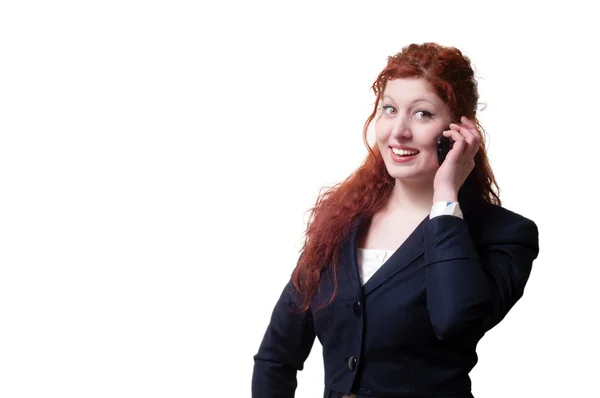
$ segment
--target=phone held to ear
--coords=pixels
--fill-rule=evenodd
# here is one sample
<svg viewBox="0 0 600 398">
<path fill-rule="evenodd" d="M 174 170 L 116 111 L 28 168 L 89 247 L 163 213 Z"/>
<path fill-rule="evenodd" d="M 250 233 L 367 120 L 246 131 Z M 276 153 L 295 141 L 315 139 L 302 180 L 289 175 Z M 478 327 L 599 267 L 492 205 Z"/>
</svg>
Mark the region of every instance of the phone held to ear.
<svg viewBox="0 0 600 398">
<path fill-rule="evenodd" d="M 440 166 L 441 166 L 447 155 L 450 150 L 453 146 L 454 141 L 450 138 L 446 137 L 442 134 L 438 139 L 437 144 L 437 148 L 438 162 Z"/>
</svg>

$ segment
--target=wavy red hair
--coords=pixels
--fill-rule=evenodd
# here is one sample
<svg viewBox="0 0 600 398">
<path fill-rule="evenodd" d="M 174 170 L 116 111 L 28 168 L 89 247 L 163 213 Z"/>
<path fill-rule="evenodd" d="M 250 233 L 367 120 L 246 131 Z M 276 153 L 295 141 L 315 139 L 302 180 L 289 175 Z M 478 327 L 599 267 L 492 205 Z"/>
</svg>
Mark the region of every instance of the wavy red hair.
<svg viewBox="0 0 600 398">
<path fill-rule="evenodd" d="M 474 73 L 469 59 L 456 48 L 430 43 L 410 44 L 393 56 L 389 56 L 387 64 L 371 87 L 376 97 L 372 112 L 364 124 L 363 141 L 369 153 L 359 168 L 344 181 L 331 187 L 324 193 L 320 191 L 315 206 L 310 209 L 310 216 L 305 233 L 305 239 L 297 265 L 292 274 L 292 282 L 299 295 L 298 310 L 307 311 L 320 285 L 322 273 L 329 267 L 334 279 L 334 292 L 325 305 L 333 301 L 337 293 L 337 279 L 339 252 L 344 241 L 361 220 L 368 219 L 384 207 L 394 185 L 394 179 L 388 173 L 382 156 L 376 144 L 371 147 L 367 139 L 368 128 L 376 115 L 387 81 L 397 78 L 424 78 L 446 104 L 453 120 L 465 116 L 475 123 L 482 135 L 480 147 L 475 157 L 475 167 L 465 182 L 475 191 L 477 196 L 493 204 L 500 205 L 499 190 L 490 166 L 486 152 L 484 130 L 477 119 L 476 114 L 479 95 Z M 492 184 L 496 187 L 498 194 L 493 191 Z"/>
</svg>

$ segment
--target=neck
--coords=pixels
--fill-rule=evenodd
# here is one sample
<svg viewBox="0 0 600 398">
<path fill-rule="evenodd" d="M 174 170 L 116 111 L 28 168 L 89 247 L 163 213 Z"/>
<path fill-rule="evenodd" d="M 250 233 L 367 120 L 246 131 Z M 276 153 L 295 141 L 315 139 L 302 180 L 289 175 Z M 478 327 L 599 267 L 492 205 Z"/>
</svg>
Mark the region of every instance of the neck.
<svg viewBox="0 0 600 398">
<path fill-rule="evenodd" d="M 403 211 L 419 212 L 421 214 L 428 214 L 433 203 L 434 190 L 432 181 L 416 182 L 418 183 L 402 181 L 396 178 L 395 184 L 387 204 L 387 210 L 392 212 Z"/>
</svg>

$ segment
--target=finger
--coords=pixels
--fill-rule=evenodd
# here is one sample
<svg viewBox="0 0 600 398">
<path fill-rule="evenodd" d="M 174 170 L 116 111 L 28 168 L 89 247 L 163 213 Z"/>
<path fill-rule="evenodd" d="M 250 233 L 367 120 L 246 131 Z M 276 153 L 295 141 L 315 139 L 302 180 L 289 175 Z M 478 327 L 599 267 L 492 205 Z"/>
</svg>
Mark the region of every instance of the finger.
<svg viewBox="0 0 600 398">
<path fill-rule="evenodd" d="M 461 126 L 468 129 L 474 136 L 478 137 L 482 136 L 481 135 L 476 126 L 472 121 L 463 116 L 461 119 L 462 123 L 463 124 L 456 123 L 452 123 L 458 126 Z"/>
<path fill-rule="evenodd" d="M 479 143 L 481 142 L 481 137 L 482 137 L 481 133 L 478 129 L 474 122 L 462 115 L 461 120 L 466 127 L 472 132 L 477 142 L 477 147 L 479 147 Z"/>
<path fill-rule="evenodd" d="M 474 127 L 474 122 L 467 118 L 468 117 L 462 116 L 461 119 L 460 119 L 463 124 L 466 124 L 472 127 Z"/>
<path fill-rule="evenodd" d="M 444 132 L 449 134 L 447 136 L 451 138 L 455 141 L 464 140 L 466 139 L 465 134 L 465 133 L 460 131 L 460 127 L 457 126 L 452 124 L 451 129 Z"/>
<path fill-rule="evenodd" d="M 450 128 L 455 130 L 461 133 L 469 142 L 474 138 L 475 138 L 475 134 L 471 129 L 466 126 L 461 124 L 451 123 Z"/>
<path fill-rule="evenodd" d="M 479 132 L 475 122 L 469 119 L 464 116 L 462 116 L 461 119 L 462 124 L 464 124 L 465 125 L 475 133 L 479 134 Z"/>
<path fill-rule="evenodd" d="M 472 129 L 468 128 L 463 125 L 458 125 L 453 122 L 450 126 L 453 130 L 457 131 L 463 136 L 467 143 L 466 145 L 466 149 L 465 153 L 469 153 L 473 158 L 477 152 L 479 148 L 480 141 L 477 130 L 473 131 Z"/>
<path fill-rule="evenodd" d="M 459 163 L 465 151 L 466 146 L 466 142 L 462 136 L 457 136 L 456 138 L 452 137 L 455 142 L 454 143 L 451 150 L 448 153 L 447 157 L 449 157 L 453 163 L 454 162 Z"/>
<path fill-rule="evenodd" d="M 459 132 L 453 129 L 449 130 L 443 132 L 444 136 L 451 138 L 454 142 L 453 146 L 450 152 L 454 152 L 453 158 L 459 159 L 458 158 L 463 155 L 466 146 L 465 143 L 465 139 L 463 135 Z"/>
<path fill-rule="evenodd" d="M 448 130 L 446 130 L 442 133 L 447 137 L 452 138 L 454 141 L 463 140 L 465 139 L 464 135 L 459 132 L 456 128 L 452 128 Z"/>
</svg>

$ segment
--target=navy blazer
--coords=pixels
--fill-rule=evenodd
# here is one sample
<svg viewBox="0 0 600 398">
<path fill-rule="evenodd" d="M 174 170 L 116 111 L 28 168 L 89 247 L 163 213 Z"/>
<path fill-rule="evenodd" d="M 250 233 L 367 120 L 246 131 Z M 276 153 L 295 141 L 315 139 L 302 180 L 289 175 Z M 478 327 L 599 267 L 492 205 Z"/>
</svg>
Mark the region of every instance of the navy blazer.
<svg viewBox="0 0 600 398">
<path fill-rule="evenodd" d="M 313 309 L 330 298 L 334 280 L 329 270 L 323 273 L 320 292 L 313 299 L 310 310 L 304 313 L 294 312 L 297 293 L 289 281 L 276 305 L 258 352 L 254 357 L 252 392 L 254 398 L 294 397 L 297 385 L 296 372 L 301 370 L 317 336 L 322 345 L 325 371 L 324 397 L 338 397 L 340 393 L 369 397 L 472 397 L 469 373 L 477 362 L 476 345 L 483 335 L 501 321 L 523 294 L 534 260 L 538 254 L 538 229 L 534 222 L 514 212 L 481 200 L 462 201 L 459 197 L 464 218 L 447 215 L 424 219 L 408 238 L 362 287 L 360 282 L 357 259 L 357 235 L 367 220 L 361 221 L 345 241 L 340 253 L 337 296 L 333 303 L 317 312 Z"/>
</svg>

